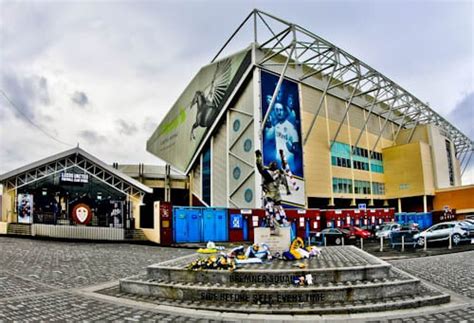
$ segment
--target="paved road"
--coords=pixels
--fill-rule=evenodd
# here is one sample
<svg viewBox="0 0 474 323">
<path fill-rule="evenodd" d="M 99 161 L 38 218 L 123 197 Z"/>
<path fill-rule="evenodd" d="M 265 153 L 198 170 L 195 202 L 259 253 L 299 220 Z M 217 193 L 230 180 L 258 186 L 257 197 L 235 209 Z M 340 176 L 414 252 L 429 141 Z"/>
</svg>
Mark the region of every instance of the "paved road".
<svg viewBox="0 0 474 323">
<path fill-rule="evenodd" d="M 120 243 L 75 243 L 71 242 L 25 239 L 0 236 L 0 321 L 55 321 L 59 322 L 72 321 L 105 321 L 110 320 L 124 322 L 142 321 L 205 322 L 210 320 L 197 318 L 188 312 L 177 314 L 147 307 L 139 307 L 112 299 L 96 296 L 87 290 L 94 286 L 100 285 L 143 272 L 147 265 L 192 253 L 192 250 Z M 462 295 L 471 304 L 457 309 L 442 309 L 436 313 L 404 314 L 399 317 L 385 320 L 387 322 L 418 322 L 431 321 L 474 322 L 474 276 L 471 271 L 474 266 L 474 251 L 431 257 L 393 261 L 394 265 L 419 277 Z M 358 318 L 363 321 L 380 322 L 379 318 Z"/>
</svg>

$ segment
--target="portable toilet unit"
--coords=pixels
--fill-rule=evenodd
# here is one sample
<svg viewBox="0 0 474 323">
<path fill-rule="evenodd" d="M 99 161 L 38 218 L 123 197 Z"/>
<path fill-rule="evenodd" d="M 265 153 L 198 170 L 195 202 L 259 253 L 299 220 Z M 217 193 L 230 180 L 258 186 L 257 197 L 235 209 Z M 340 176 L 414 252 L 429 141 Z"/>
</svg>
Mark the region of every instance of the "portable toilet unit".
<svg viewBox="0 0 474 323">
<path fill-rule="evenodd" d="M 202 219 L 203 221 L 202 226 L 203 242 L 212 241 L 220 241 L 218 242 L 228 241 L 228 224 L 227 209 L 223 208 L 202 208 Z"/>
<path fill-rule="evenodd" d="M 173 207 L 173 220 L 174 224 L 173 229 L 173 235 L 175 243 L 194 243 L 201 242 L 202 232 L 202 208 L 190 207 Z"/>
</svg>

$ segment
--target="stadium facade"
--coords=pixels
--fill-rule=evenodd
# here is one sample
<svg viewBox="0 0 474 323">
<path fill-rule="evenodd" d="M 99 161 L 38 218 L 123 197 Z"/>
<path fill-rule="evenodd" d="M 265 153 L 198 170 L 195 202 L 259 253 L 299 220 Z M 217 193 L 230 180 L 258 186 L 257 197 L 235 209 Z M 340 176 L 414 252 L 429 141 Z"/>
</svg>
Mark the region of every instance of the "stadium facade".
<svg viewBox="0 0 474 323">
<path fill-rule="evenodd" d="M 301 27 L 255 9 L 243 22 L 209 65 L 203 67 L 189 84 L 147 142 L 147 150 L 188 176 L 193 205 L 220 206 L 234 208 L 262 208 L 261 178 L 255 167 L 255 150 L 262 150 L 265 165 L 275 160 L 281 168 L 286 160 L 292 173 L 288 187 L 280 187 L 284 202 L 288 206 L 311 208 L 346 208 L 363 204 L 376 207 L 395 206 L 401 212 L 405 207 L 425 212 L 433 208 L 433 198 L 437 189 L 459 186 L 473 150 L 473 141 L 419 99 L 368 65 L 341 49 Z M 241 51 L 222 58 L 222 53 L 247 24 L 253 27 L 252 45 Z"/>
<path fill-rule="evenodd" d="M 383 75 L 341 49 L 300 27 L 255 9 L 243 22 L 209 65 L 204 66 L 191 81 L 147 142 L 147 150 L 168 163 L 165 167 L 153 165 L 109 165 L 78 147 L 48 157 L 0 175 L 3 191 L 0 197 L 0 234 L 10 234 L 104 240 L 149 240 L 163 244 L 172 244 L 176 228 L 170 220 L 173 216 L 171 206 L 201 205 L 245 210 L 263 207 L 262 181 L 256 167 L 255 150 L 261 150 L 265 166 L 275 162 L 287 172 L 287 186 L 280 186 L 284 204 L 288 207 L 330 209 L 371 208 L 371 212 L 389 206 L 399 211 L 422 212 L 453 208 L 460 214 L 474 213 L 472 201 L 474 186 L 461 187 L 461 178 L 469 163 L 474 146 L 471 140 L 420 100 Z M 224 50 L 247 25 L 251 25 L 254 34 L 250 46 L 223 58 Z"/>
</svg>

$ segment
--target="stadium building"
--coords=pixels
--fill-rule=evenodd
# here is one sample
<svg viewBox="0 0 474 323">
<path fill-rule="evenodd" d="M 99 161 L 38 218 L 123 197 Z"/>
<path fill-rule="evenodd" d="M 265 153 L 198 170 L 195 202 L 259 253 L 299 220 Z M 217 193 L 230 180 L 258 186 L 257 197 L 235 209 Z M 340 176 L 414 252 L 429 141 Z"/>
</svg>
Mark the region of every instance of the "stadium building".
<svg viewBox="0 0 474 323">
<path fill-rule="evenodd" d="M 285 21 L 255 9 L 243 22 L 209 65 L 203 67 L 189 84 L 147 142 L 147 150 L 189 177 L 190 194 L 193 205 L 218 206 L 233 208 L 261 208 L 262 204 L 261 178 L 255 167 L 255 150 L 262 150 L 265 166 L 275 160 L 280 167 L 289 166 L 292 174 L 287 187 L 280 187 L 284 203 L 290 207 L 319 208 L 346 208 L 364 204 L 368 207 L 392 206 L 401 211 L 406 210 L 426 212 L 433 209 L 433 200 L 437 190 L 461 186 L 461 176 L 467 167 L 473 148 L 473 141 L 420 100 L 384 75 L 348 53 L 300 26 Z M 249 47 L 225 57 L 222 55 L 229 45 L 250 24 L 254 37 Z"/>
<path fill-rule="evenodd" d="M 287 185 L 280 188 L 285 207 L 292 208 L 340 209 L 327 211 L 341 214 L 341 209 L 368 208 L 375 214 L 377 209 L 392 207 L 399 212 L 422 212 L 455 209 L 459 215 L 474 213 L 472 197 L 474 185 L 461 187 L 461 178 L 469 163 L 474 146 L 472 140 L 414 96 L 383 75 L 346 52 L 303 28 L 255 9 L 237 29 L 209 65 L 202 67 L 147 141 L 147 150 L 166 162 L 167 166 L 145 165 L 109 165 L 78 147 L 68 150 L 0 175 L 3 193 L 0 197 L 0 234 L 15 234 L 64 238 L 111 240 L 148 240 L 163 244 L 170 244 L 179 240 L 174 234 L 181 230 L 170 206 L 204 206 L 240 209 L 248 215 L 248 209 L 263 208 L 262 179 L 257 170 L 255 152 L 260 149 L 266 166 L 274 161 L 287 172 Z M 226 56 L 224 52 L 236 37 L 248 26 L 254 31 L 252 41 L 247 48 Z M 225 231 L 228 223 L 224 224 L 201 225 Z M 249 240 L 252 233 L 249 228 L 248 238 L 244 234 L 231 241 Z M 252 217 L 252 227 L 258 226 L 258 221 Z"/>
</svg>

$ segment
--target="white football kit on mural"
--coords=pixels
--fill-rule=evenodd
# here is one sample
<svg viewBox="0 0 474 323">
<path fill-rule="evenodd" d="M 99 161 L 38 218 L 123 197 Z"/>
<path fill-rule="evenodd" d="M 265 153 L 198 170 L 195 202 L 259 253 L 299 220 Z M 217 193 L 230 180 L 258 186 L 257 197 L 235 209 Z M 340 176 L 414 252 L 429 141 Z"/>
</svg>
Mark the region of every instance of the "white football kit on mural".
<svg viewBox="0 0 474 323">
<path fill-rule="evenodd" d="M 281 123 L 277 123 L 275 126 L 275 131 L 276 151 L 283 150 L 284 154 L 288 160 L 293 160 L 294 156 L 292 152 L 290 152 L 287 146 L 287 143 L 293 144 L 294 142 L 298 142 L 298 135 L 297 131 L 295 127 L 292 123 L 286 120 Z"/>
</svg>

